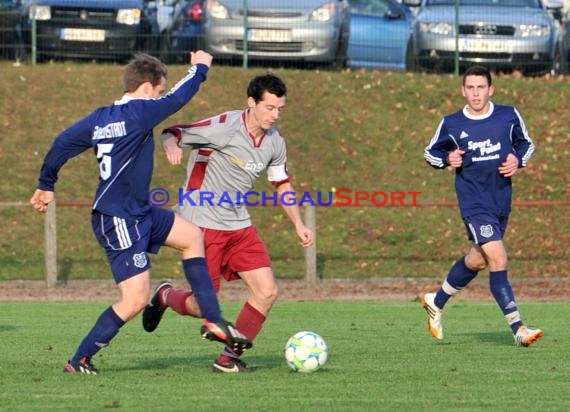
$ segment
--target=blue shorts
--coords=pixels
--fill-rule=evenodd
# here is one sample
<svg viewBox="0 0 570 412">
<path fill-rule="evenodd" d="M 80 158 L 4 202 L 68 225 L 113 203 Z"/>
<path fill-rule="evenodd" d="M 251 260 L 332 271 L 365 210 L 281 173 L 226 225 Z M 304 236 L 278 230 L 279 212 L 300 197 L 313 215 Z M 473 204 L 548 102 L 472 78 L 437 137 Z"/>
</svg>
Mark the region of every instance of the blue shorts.
<svg viewBox="0 0 570 412">
<path fill-rule="evenodd" d="M 482 245 L 488 242 L 498 240 L 502 240 L 506 231 L 509 216 L 499 217 L 488 214 L 477 214 L 479 215 L 470 216 L 463 219 L 467 232 L 467 238 L 471 241 L 478 245 Z"/>
<path fill-rule="evenodd" d="M 147 253 L 157 253 L 166 240 L 174 222 L 174 211 L 153 207 L 148 215 L 139 219 L 127 219 L 106 215 L 96 212 L 92 213 L 92 225 L 93 231 L 98 241 L 105 250 L 116 284 L 151 268 L 150 260 Z"/>
</svg>

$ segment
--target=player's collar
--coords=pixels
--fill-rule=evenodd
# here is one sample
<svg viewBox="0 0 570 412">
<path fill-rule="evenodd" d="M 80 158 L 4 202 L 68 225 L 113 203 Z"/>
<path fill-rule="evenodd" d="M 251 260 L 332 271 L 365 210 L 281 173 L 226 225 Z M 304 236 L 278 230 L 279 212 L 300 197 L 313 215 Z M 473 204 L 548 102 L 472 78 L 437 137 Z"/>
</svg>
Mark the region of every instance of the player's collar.
<svg viewBox="0 0 570 412">
<path fill-rule="evenodd" d="M 471 114 L 468 109 L 469 107 L 467 104 L 463 109 L 463 114 L 468 118 L 474 120 L 481 120 L 485 119 L 489 117 L 493 114 L 494 109 L 494 105 L 492 101 L 489 101 L 489 109 L 486 114 L 476 115 Z"/>
</svg>

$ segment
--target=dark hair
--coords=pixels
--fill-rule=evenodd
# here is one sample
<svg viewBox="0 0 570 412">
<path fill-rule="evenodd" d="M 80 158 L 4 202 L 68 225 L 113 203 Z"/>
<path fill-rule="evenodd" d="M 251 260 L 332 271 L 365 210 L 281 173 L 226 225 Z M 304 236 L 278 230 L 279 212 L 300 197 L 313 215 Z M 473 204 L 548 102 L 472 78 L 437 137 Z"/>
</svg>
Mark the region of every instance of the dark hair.
<svg viewBox="0 0 570 412">
<path fill-rule="evenodd" d="M 266 74 L 257 76 L 251 80 L 248 86 L 247 91 L 247 96 L 252 97 L 255 101 L 257 103 L 261 101 L 263 97 L 264 92 L 268 92 L 277 96 L 278 97 L 286 96 L 287 92 L 285 83 L 278 77 L 272 74 Z"/>
<path fill-rule="evenodd" d="M 125 92 L 133 92 L 142 84 L 149 81 L 153 87 L 158 85 L 162 78 L 167 78 L 167 66 L 155 57 L 144 53 L 139 53 L 127 64 L 124 74 L 124 84 Z"/>
<path fill-rule="evenodd" d="M 464 73 L 463 76 L 462 84 L 465 85 L 465 81 L 467 76 L 482 76 L 486 77 L 488 85 L 489 86 L 493 85 L 492 84 L 492 79 L 490 71 L 486 68 L 486 67 L 478 65 L 477 65 L 469 67 Z"/>
</svg>

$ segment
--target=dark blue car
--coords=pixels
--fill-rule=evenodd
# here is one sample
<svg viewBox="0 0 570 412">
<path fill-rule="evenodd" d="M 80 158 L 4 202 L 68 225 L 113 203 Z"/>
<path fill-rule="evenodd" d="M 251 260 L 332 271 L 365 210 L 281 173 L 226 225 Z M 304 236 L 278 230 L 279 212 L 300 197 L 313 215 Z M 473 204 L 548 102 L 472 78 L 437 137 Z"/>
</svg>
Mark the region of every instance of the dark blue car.
<svg viewBox="0 0 570 412">
<path fill-rule="evenodd" d="M 122 59 L 129 59 L 135 51 L 150 49 L 153 34 L 156 30 L 156 21 L 151 18 L 143 0 L 37 0 L 31 1 L 24 1 L 22 9 L 22 26 L 23 40 L 29 51 L 35 40 L 38 59 L 57 58 Z M 35 36 L 33 36 L 35 22 Z"/>
<path fill-rule="evenodd" d="M 167 45 L 161 57 L 168 62 L 189 63 L 189 52 L 203 48 L 203 10 L 206 2 L 202 0 L 190 0 L 183 3 L 180 11 L 176 13 L 171 29 L 164 34 L 166 40 L 163 44 Z"/>
</svg>

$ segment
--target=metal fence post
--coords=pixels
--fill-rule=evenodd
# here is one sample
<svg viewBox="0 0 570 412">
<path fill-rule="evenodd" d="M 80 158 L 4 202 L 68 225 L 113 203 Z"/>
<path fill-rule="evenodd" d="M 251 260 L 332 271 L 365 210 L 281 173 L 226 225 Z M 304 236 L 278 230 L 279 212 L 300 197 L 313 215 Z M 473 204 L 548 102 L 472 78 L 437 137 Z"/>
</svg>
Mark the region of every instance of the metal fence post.
<svg viewBox="0 0 570 412">
<path fill-rule="evenodd" d="M 317 244 L 316 221 L 316 206 L 306 205 L 305 208 L 305 225 L 312 231 L 314 239 L 314 243 L 305 249 L 305 280 L 307 284 L 312 285 L 316 284 L 318 279 L 317 274 Z"/>
<path fill-rule="evenodd" d="M 57 262 L 56 219 L 56 202 L 52 201 L 48 205 L 47 211 L 45 215 L 44 224 L 45 246 L 45 275 L 46 287 L 49 289 L 55 286 L 57 281 Z"/>
</svg>

